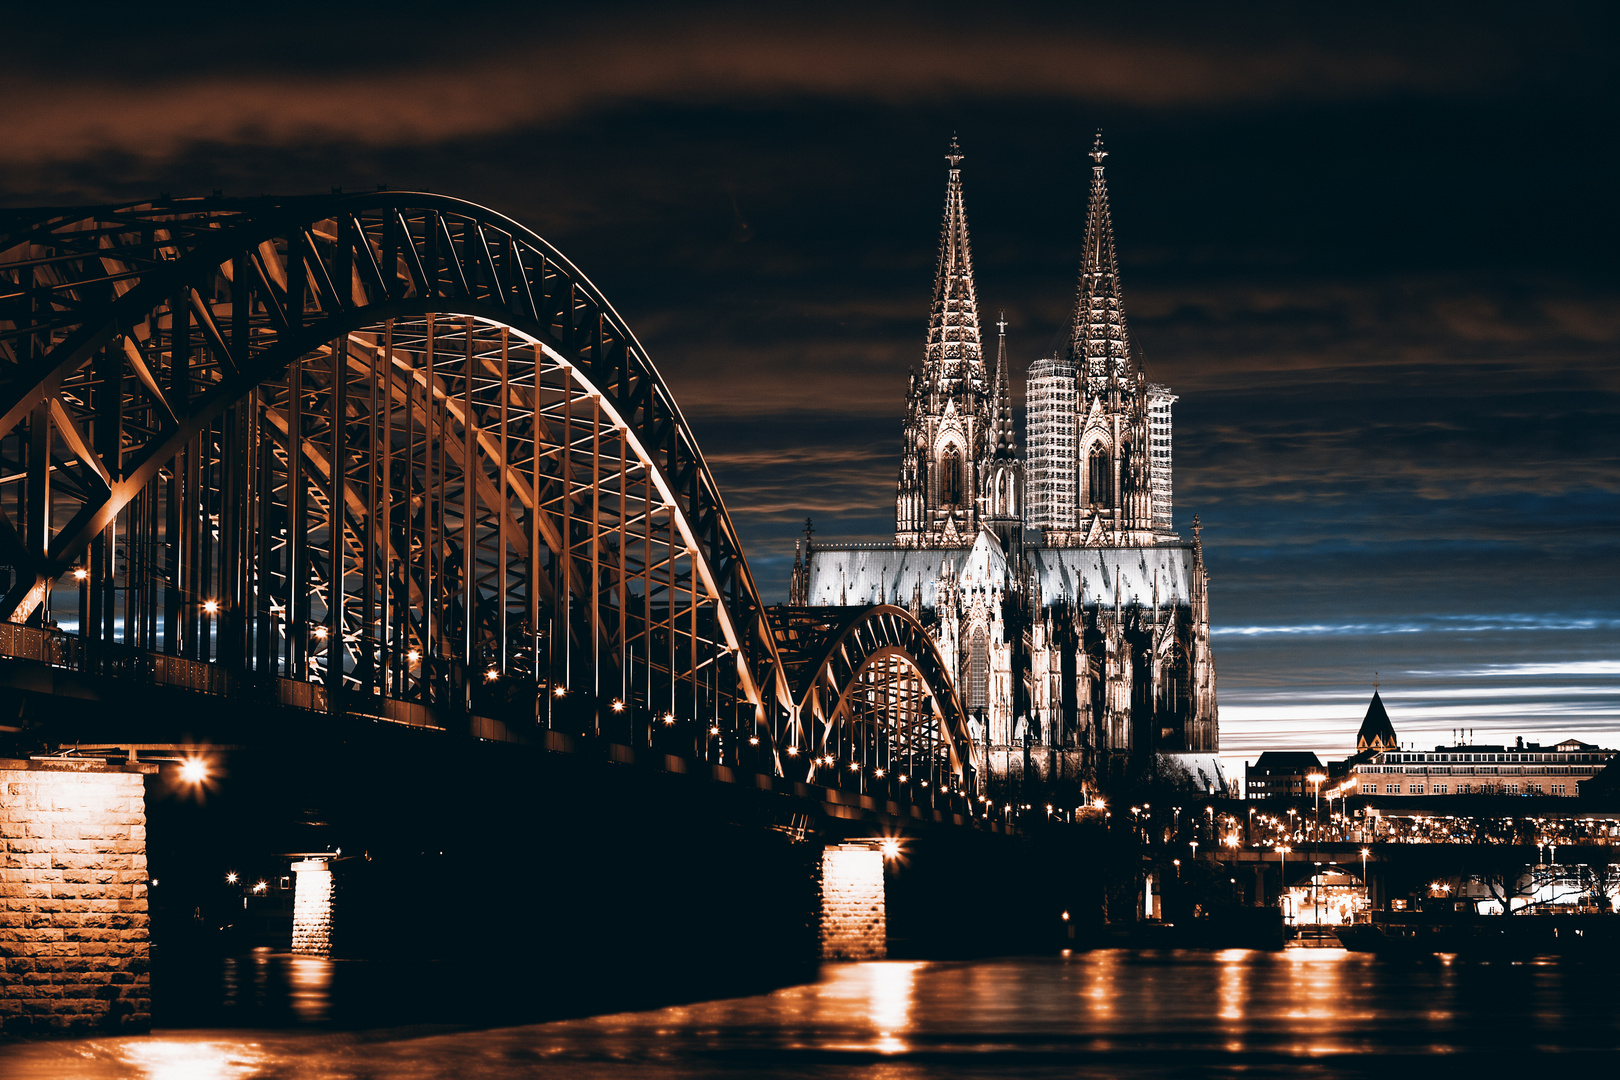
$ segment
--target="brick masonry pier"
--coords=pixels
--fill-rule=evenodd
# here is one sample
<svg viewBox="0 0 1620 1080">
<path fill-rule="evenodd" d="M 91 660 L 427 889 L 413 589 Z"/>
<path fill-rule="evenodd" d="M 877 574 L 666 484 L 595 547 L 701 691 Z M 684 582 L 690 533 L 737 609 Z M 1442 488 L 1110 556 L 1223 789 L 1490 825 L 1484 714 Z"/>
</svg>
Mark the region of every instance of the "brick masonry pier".
<svg viewBox="0 0 1620 1080">
<path fill-rule="evenodd" d="M 99 759 L 0 760 L 0 1028 L 13 1035 L 101 1031 L 140 1032 L 150 1028 L 149 935 L 144 774 L 156 773 L 156 765 L 109 765 Z"/>
<path fill-rule="evenodd" d="M 859 960 L 882 959 L 887 956 L 887 935 L 883 854 L 876 847 L 862 844 L 845 844 L 824 848 L 821 864 L 820 946 L 822 959 L 831 960 Z"/>
</svg>

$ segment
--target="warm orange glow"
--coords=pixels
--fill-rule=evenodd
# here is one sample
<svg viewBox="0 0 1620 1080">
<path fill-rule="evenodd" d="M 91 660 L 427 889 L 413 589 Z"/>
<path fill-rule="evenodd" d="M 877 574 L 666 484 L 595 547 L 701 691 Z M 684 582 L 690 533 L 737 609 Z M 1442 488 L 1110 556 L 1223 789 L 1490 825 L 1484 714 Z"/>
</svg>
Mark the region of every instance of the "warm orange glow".
<svg viewBox="0 0 1620 1080">
<path fill-rule="evenodd" d="M 614 699 L 611 704 L 612 712 L 619 713 L 623 712 L 626 706 L 622 700 Z"/>
<path fill-rule="evenodd" d="M 81 567 L 74 569 L 73 574 L 74 578 L 79 581 L 83 581 L 87 579 L 89 575 L 87 570 Z"/>
<path fill-rule="evenodd" d="M 253 887 L 253 892 L 261 894 L 267 892 L 267 882 L 261 878 Z"/>
<path fill-rule="evenodd" d="M 881 848 L 884 859 L 898 859 L 902 853 L 902 846 L 899 840 L 894 838 L 887 838 L 882 841 Z"/>
<path fill-rule="evenodd" d="M 239 875 L 234 871 L 230 871 L 225 875 L 225 879 L 228 884 L 237 884 L 239 880 Z"/>
<path fill-rule="evenodd" d="M 756 746 L 759 745 L 759 739 L 757 735 L 755 736 L 750 736 L 749 741 L 750 745 Z"/>
<path fill-rule="evenodd" d="M 712 725 L 709 729 L 709 735 L 716 735 L 720 734 L 720 729 L 718 725 Z"/>
<path fill-rule="evenodd" d="M 675 719 L 672 713 L 665 713 L 663 719 L 663 723 L 667 726 L 674 725 Z"/>
<path fill-rule="evenodd" d="M 421 657 L 419 650 L 413 649 L 407 653 L 407 658 L 409 662 L 414 663 L 418 662 Z"/>
<path fill-rule="evenodd" d="M 799 752 L 799 748 L 796 746 L 789 746 L 786 751 L 789 756 L 797 756 Z"/>
<path fill-rule="evenodd" d="M 208 778 L 208 768 L 206 762 L 200 758 L 192 757 L 185 760 L 181 766 L 180 775 L 183 780 L 189 783 L 201 783 Z"/>
<path fill-rule="evenodd" d="M 204 602 L 202 606 L 205 613 L 211 615 L 217 614 L 220 608 L 219 601 L 211 599 Z"/>
<path fill-rule="evenodd" d="M 566 696 L 567 690 L 565 686 L 558 686 L 554 688 L 553 693 L 555 697 L 560 698 Z"/>
<path fill-rule="evenodd" d="M 485 672 L 485 680 L 488 682 L 492 682 L 498 679 L 500 674 L 498 669 L 492 667 Z"/>
<path fill-rule="evenodd" d="M 313 632 L 316 639 L 323 641 L 328 637 L 328 629 L 324 626 L 316 626 Z"/>
</svg>

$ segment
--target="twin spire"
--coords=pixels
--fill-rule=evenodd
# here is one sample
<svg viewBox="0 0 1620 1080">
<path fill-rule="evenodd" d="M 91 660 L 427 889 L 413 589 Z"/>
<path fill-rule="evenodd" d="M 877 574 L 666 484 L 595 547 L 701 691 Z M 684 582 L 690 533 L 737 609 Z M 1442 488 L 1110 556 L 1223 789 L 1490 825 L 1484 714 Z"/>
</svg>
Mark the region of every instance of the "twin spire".
<svg viewBox="0 0 1620 1080">
<path fill-rule="evenodd" d="M 1132 366 L 1103 161 L 1107 154 L 1100 129 L 1089 155 L 1094 161 L 1076 302 L 1070 336 L 1069 358 L 1094 389 L 1109 378 L 1129 375 Z M 931 377 L 984 377 L 983 351 L 960 166 L 965 157 L 954 133 L 946 155 L 949 171 L 939 259 L 925 355 L 927 374 Z M 998 389 L 1005 379 L 1005 325 L 1003 320 L 995 380 Z M 1005 422 L 1010 433 L 1012 423 L 1010 410 Z"/>
</svg>

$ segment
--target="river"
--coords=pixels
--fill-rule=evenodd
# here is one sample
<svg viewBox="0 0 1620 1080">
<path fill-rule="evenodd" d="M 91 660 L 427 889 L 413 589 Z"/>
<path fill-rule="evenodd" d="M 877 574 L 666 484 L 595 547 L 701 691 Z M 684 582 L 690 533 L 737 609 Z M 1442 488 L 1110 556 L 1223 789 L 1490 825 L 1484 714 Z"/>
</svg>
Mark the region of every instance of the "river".
<svg viewBox="0 0 1620 1080">
<path fill-rule="evenodd" d="M 875 962 L 825 966 L 816 981 L 755 996 L 485 1030 L 436 1024 L 356 1028 L 329 1014 L 330 963 L 304 959 L 280 1028 L 168 1030 L 142 1036 L 0 1044 L 0 1076 L 10 1080 L 248 1080 L 297 1077 L 318 1080 L 513 1080 L 530 1077 L 615 1078 L 762 1077 L 766 1078 L 1065 1077 L 1528 1075 L 1528 1069 L 1601 1069 L 1603 1076 L 1620 1061 L 1620 988 L 1609 965 L 1562 958 L 1480 961 L 1445 956 L 1399 961 L 1331 949 L 1272 952 L 1096 950 L 1051 957 L 959 962 Z"/>
</svg>

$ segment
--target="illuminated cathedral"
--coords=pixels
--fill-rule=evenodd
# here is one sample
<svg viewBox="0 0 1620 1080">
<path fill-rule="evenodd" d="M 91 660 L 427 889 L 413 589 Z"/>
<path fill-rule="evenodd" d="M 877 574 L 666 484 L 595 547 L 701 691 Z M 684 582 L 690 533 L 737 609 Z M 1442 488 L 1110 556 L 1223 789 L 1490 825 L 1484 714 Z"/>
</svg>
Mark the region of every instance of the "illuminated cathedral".
<svg viewBox="0 0 1620 1080">
<path fill-rule="evenodd" d="M 937 273 L 921 367 L 912 369 L 906 389 L 893 543 L 876 544 L 800 542 L 789 603 L 800 605 L 902 604 L 929 627 L 955 678 L 993 776 L 1032 760 L 1096 786 L 1172 759 L 1206 791 L 1226 788 L 1218 759 L 1216 680 L 1209 638 L 1208 584 L 1197 517 L 1188 542 L 1172 526 L 1172 392 L 1148 381 L 1125 324 L 1100 134 L 1089 156 L 1094 160 L 1076 301 L 1067 348 L 1036 360 L 1027 368 L 1025 446 L 1020 450 L 1011 396 L 1005 319 L 998 320 L 994 364 L 987 368 L 965 208 L 959 145 L 952 139 Z"/>
</svg>

